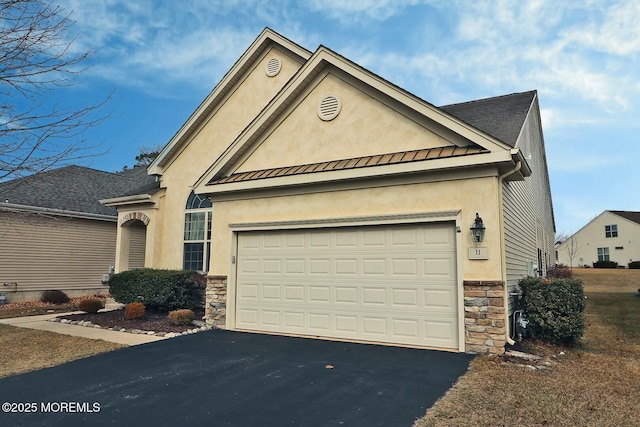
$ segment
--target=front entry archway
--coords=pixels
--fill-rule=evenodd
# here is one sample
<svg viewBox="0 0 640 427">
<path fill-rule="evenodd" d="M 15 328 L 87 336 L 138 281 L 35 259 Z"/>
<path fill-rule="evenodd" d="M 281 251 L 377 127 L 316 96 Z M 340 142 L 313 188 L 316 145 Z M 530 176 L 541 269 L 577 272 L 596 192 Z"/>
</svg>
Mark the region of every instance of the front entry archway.
<svg viewBox="0 0 640 427">
<path fill-rule="evenodd" d="M 146 254 L 147 226 L 150 220 L 148 216 L 139 212 L 132 212 L 124 215 L 119 221 L 119 247 L 117 252 L 116 271 L 118 272 L 145 267 Z"/>
</svg>

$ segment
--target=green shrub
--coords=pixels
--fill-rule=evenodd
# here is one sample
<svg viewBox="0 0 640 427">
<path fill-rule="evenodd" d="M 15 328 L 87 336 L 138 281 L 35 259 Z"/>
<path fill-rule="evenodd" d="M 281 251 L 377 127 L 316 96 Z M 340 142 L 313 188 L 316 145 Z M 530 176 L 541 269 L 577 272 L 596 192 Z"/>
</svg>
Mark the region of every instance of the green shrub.
<svg viewBox="0 0 640 427">
<path fill-rule="evenodd" d="M 580 279 L 562 279 L 542 280 L 538 278 L 525 278 L 518 283 L 522 291 L 522 295 L 519 308 L 523 310 L 528 321 L 527 332 L 530 337 L 555 344 L 572 344 L 582 337 L 585 327 L 585 320 L 584 316 L 585 302 L 583 284 Z"/>
<path fill-rule="evenodd" d="M 87 313 L 97 313 L 100 309 L 104 308 L 104 304 L 103 300 L 96 298 L 88 298 L 80 301 L 78 305 L 79 310 L 83 311 Z"/>
<path fill-rule="evenodd" d="M 57 305 L 66 303 L 70 301 L 69 297 L 63 292 L 59 290 L 47 290 L 42 293 L 41 297 L 41 301 L 45 303 L 55 304 Z"/>
<path fill-rule="evenodd" d="M 618 263 L 614 261 L 598 261 L 593 263 L 593 267 L 596 268 L 616 268 L 618 267 Z"/>
<path fill-rule="evenodd" d="M 195 319 L 195 314 L 192 310 L 186 309 L 182 309 L 169 312 L 168 316 L 171 322 L 175 325 L 190 325 Z"/>
<path fill-rule="evenodd" d="M 136 269 L 119 273 L 112 276 L 109 282 L 110 294 L 117 302 L 125 304 L 133 302 L 142 302 L 148 309 L 166 312 L 182 308 L 193 309 L 200 307 L 204 304 L 204 294 L 206 286 L 206 276 L 194 271 L 176 270 L 142 269 Z"/>
<path fill-rule="evenodd" d="M 143 303 L 137 302 L 133 302 L 126 305 L 124 314 L 125 318 L 129 320 L 138 319 L 144 317 L 145 311 L 145 307 Z"/>
<path fill-rule="evenodd" d="M 640 269 L 640 261 L 633 261 L 629 263 L 628 266 L 629 269 Z"/>
</svg>

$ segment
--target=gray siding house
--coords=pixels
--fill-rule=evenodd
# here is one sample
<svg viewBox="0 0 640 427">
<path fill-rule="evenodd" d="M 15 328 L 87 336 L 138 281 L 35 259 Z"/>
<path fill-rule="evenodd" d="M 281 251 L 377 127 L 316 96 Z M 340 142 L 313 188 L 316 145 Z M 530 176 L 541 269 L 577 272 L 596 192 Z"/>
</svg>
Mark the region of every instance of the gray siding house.
<svg viewBox="0 0 640 427">
<path fill-rule="evenodd" d="M 0 293 L 5 294 L 8 302 L 39 299 L 42 291 L 52 289 L 62 290 L 70 296 L 105 292 L 109 290 L 102 282 L 103 275 L 108 274 L 115 261 L 117 223 L 118 217 L 115 209 L 102 205 L 98 200 L 118 194 L 138 193 L 141 187 L 153 188 L 156 184 L 154 178 L 147 176 L 145 168 L 136 168 L 118 173 L 111 173 L 78 166 L 68 166 L 35 175 L 0 183 Z M 145 228 L 131 223 L 130 268 L 144 267 Z"/>
</svg>

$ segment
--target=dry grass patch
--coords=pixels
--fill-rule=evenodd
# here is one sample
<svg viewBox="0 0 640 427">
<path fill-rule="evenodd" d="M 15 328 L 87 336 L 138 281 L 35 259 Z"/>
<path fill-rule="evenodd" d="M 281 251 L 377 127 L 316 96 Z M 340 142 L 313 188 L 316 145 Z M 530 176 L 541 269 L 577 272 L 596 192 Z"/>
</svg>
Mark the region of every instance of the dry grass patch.
<svg viewBox="0 0 640 427">
<path fill-rule="evenodd" d="M 35 370 L 58 365 L 74 360 L 126 347 L 125 345 L 117 344 L 104 341 L 64 335 L 43 331 L 29 329 L 0 324 L 0 354 L 2 358 L 0 365 L 0 377 L 4 377 Z"/>
<path fill-rule="evenodd" d="M 636 294 L 640 286 L 640 269 L 605 269 L 583 268 L 573 268 L 573 275 L 578 278 L 582 279 L 585 285 L 584 289 L 586 293 L 631 293 Z"/>
<path fill-rule="evenodd" d="M 637 421 L 637 402 L 640 395 L 640 361 L 629 359 L 621 360 L 615 357 L 589 353 L 571 352 L 557 358 L 548 370 L 544 371 L 526 369 L 503 361 L 499 358 L 480 357 L 472 362 L 471 369 L 425 417 L 417 422 L 415 426 L 500 426 L 523 425 L 533 426 L 542 425 L 565 426 L 594 425 L 635 425 Z"/>
<path fill-rule="evenodd" d="M 505 357 L 478 357 L 472 362 L 469 372 L 421 419 L 416 422 L 416 426 L 473 426 L 541 425 L 568 426 L 637 425 L 638 416 L 637 405 L 640 400 L 640 297 L 636 297 L 640 270 L 573 269 L 575 274 L 585 282 L 585 290 L 587 297 L 585 335 L 579 346 L 566 348 L 529 343 L 528 351 L 545 357 L 541 363 L 548 368 L 541 370 L 523 366 L 526 362 L 511 360 Z"/>
</svg>

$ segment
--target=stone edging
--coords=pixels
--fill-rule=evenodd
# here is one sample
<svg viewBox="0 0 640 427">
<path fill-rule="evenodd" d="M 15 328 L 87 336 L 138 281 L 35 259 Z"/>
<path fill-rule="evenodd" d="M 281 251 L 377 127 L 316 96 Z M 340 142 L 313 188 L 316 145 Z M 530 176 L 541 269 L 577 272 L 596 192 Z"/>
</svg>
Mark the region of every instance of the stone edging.
<svg viewBox="0 0 640 427">
<path fill-rule="evenodd" d="M 213 329 L 213 327 L 207 324 L 191 329 L 189 329 L 183 332 L 162 332 L 148 331 L 137 329 L 128 329 L 115 327 L 111 328 L 104 328 L 101 326 L 88 321 L 80 321 L 64 319 L 55 317 L 48 321 L 64 324 L 67 324 L 106 330 L 120 332 L 153 336 L 168 338 L 172 338 L 180 336 L 194 334 L 199 332 Z"/>
</svg>

